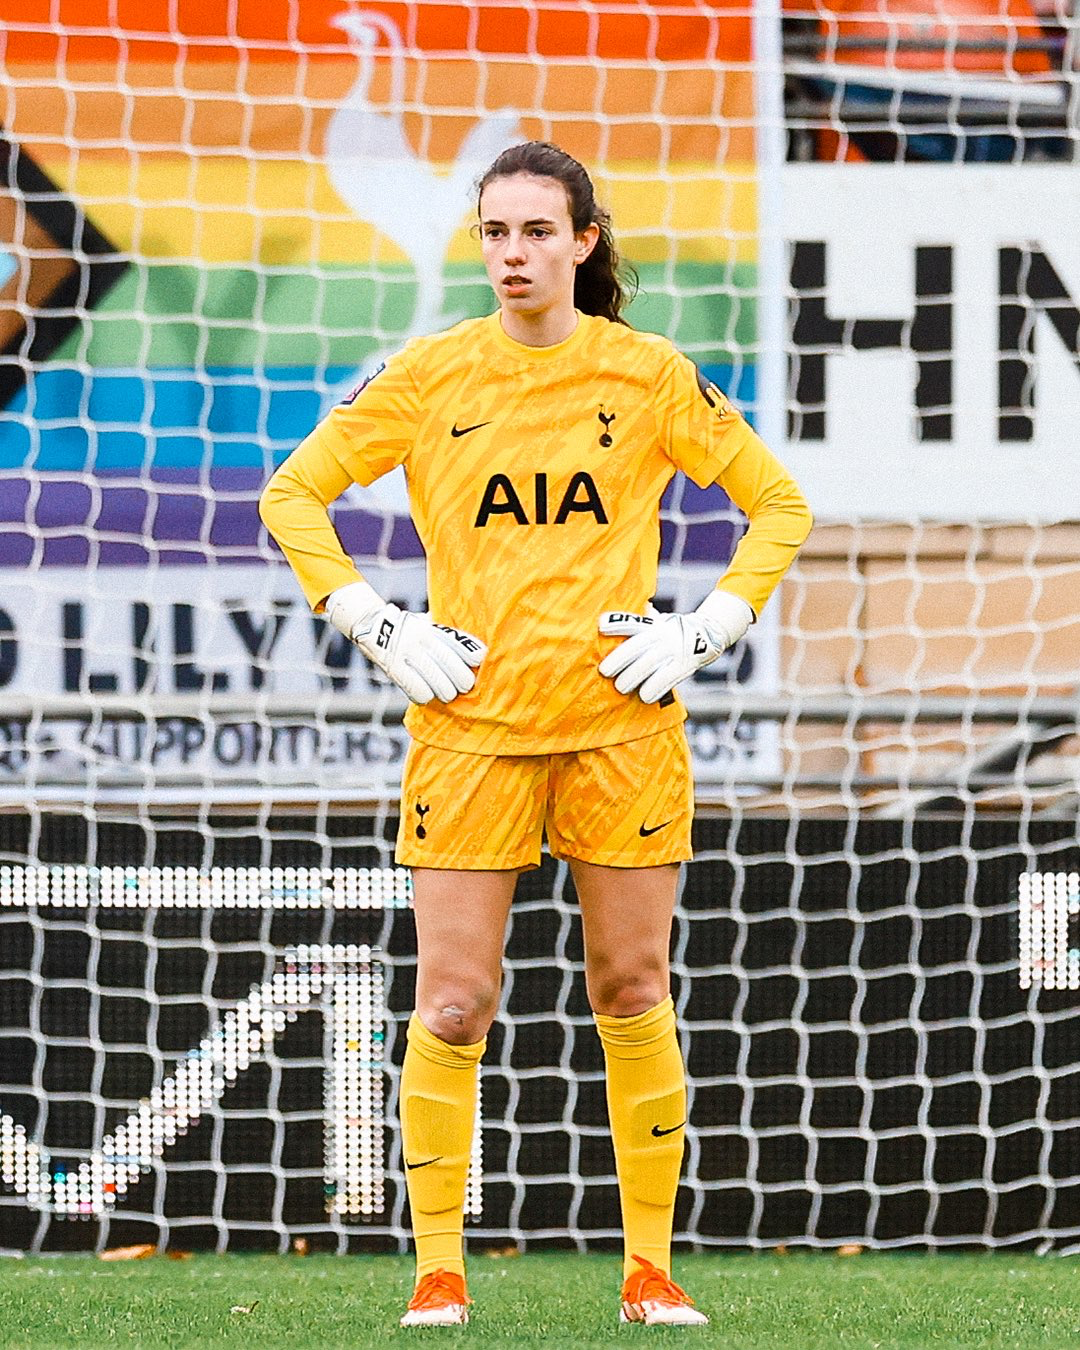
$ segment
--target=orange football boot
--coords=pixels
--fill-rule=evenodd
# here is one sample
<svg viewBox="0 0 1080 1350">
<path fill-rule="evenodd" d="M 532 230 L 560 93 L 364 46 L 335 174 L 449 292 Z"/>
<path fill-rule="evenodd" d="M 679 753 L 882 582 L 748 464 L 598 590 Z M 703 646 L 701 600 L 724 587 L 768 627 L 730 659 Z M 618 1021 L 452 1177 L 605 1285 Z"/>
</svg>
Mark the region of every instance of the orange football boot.
<svg viewBox="0 0 1080 1350">
<path fill-rule="evenodd" d="M 709 1319 L 693 1307 L 693 1300 L 659 1267 L 639 1256 L 631 1255 L 641 1268 L 628 1276 L 623 1283 L 620 1322 L 636 1322 L 651 1325 L 706 1325 Z"/>
<path fill-rule="evenodd" d="M 465 1281 L 462 1275 L 440 1268 L 419 1280 L 405 1314 L 399 1319 L 402 1327 L 415 1326 L 463 1325 L 469 1321 L 467 1307 L 472 1301 L 466 1292 Z"/>
</svg>

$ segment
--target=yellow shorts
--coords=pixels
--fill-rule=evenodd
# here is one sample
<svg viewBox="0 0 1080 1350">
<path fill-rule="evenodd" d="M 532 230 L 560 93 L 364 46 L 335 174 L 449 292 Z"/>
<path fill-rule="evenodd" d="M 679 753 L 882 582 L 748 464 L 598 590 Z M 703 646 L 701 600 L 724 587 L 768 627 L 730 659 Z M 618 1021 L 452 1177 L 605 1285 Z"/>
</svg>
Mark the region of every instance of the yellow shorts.
<svg viewBox="0 0 1080 1350">
<path fill-rule="evenodd" d="M 689 748 L 681 725 L 644 738 L 596 749 L 537 756 L 487 756 L 458 752 L 412 742 L 405 763 L 396 859 L 401 865 L 442 869 L 497 870 L 539 866 L 544 830 L 552 855 L 617 867 L 645 867 L 689 860 L 693 801 Z"/>
</svg>

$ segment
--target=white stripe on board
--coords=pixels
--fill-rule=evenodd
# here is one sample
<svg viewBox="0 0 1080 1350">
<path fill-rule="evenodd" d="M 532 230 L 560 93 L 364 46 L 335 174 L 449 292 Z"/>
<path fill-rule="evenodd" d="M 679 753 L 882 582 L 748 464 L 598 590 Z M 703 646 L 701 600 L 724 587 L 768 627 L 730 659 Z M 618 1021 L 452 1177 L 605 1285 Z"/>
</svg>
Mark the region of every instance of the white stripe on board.
<svg viewBox="0 0 1080 1350">
<path fill-rule="evenodd" d="M 131 909 L 391 909 L 408 907 L 412 895 L 409 869 L 398 867 L 209 867 L 98 867 L 75 864 L 34 865 L 0 864 L 0 908 L 59 907 L 73 909 L 96 907 Z"/>
</svg>

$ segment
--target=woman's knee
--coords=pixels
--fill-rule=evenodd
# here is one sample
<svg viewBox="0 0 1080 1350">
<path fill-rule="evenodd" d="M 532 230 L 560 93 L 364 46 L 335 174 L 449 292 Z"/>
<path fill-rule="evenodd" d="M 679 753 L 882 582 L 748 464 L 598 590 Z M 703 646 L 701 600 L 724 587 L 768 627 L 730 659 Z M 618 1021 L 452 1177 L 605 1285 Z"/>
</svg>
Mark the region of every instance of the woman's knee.
<svg viewBox="0 0 1080 1350">
<path fill-rule="evenodd" d="M 587 982 L 590 1005 L 594 1013 L 611 1017 L 632 1017 L 647 1011 L 662 1002 L 669 994 L 669 978 L 666 964 L 631 970 L 610 968 L 588 974 Z"/>
<path fill-rule="evenodd" d="M 487 1035 L 498 1007 L 499 987 L 488 981 L 463 981 L 459 979 L 452 982 L 430 982 L 417 997 L 417 1013 L 425 1027 L 435 1036 L 448 1044 L 459 1045 L 475 1044 Z"/>
</svg>

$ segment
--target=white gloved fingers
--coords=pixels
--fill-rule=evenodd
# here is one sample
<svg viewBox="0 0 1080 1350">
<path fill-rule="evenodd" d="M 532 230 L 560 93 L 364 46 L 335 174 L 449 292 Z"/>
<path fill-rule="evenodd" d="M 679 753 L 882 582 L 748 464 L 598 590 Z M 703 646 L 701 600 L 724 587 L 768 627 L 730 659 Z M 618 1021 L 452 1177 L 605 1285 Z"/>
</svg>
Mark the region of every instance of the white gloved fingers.
<svg viewBox="0 0 1080 1350">
<path fill-rule="evenodd" d="M 647 704 L 656 703 L 665 695 L 671 692 L 678 683 L 692 672 L 671 661 L 666 661 L 641 684 L 638 693 L 641 701 Z"/>
<path fill-rule="evenodd" d="M 444 675 L 451 679 L 455 692 L 445 699 L 441 693 L 436 694 L 444 701 L 448 701 L 458 693 L 467 693 L 475 686 L 476 678 L 472 669 L 478 667 L 488 652 L 481 641 L 465 631 L 446 625 L 433 624 L 426 617 L 422 621 L 428 625 L 424 634 L 424 651 Z"/>
<path fill-rule="evenodd" d="M 431 701 L 437 695 L 424 670 L 417 668 L 411 660 L 396 663 L 391 679 L 413 703 L 422 705 Z"/>
<path fill-rule="evenodd" d="M 647 652 L 655 648 L 656 642 L 655 633 L 651 630 L 634 630 L 634 635 L 621 643 L 603 658 L 599 665 L 599 670 L 602 675 L 609 678 L 617 675 Z"/>
<path fill-rule="evenodd" d="M 434 623 L 432 626 L 435 632 L 465 663 L 474 668 L 478 667 L 487 656 L 487 648 L 483 642 L 472 634 L 452 626 Z"/>
<path fill-rule="evenodd" d="M 672 658 L 672 641 L 678 642 L 680 634 L 670 632 L 670 617 L 657 614 L 639 615 L 626 612 L 609 611 L 600 617 L 600 632 L 606 635 L 630 634 L 625 640 L 602 660 L 598 668 L 601 675 L 614 680 L 616 691 L 625 695 L 632 692 Z"/>
<path fill-rule="evenodd" d="M 341 631 L 416 704 L 425 704 L 436 698 L 445 703 L 475 687 L 474 669 L 486 656 L 485 644 L 467 632 L 446 625 L 435 626 L 428 615 L 408 613 L 392 603 L 384 603 L 366 582 L 356 582 L 330 594 L 325 603 L 329 619 Z"/>
<path fill-rule="evenodd" d="M 626 635 L 626 639 L 599 663 L 600 675 L 614 679 L 615 689 L 625 696 L 636 689 L 643 703 L 656 703 L 673 690 L 676 685 L 713 660 L 744 632 L 753 617 L 753 610 L 737 596 L 718 591 L 693 614 L 657 613 L 653 610 L 643 615 L 609 610 L 600 617 L 600 633 L 607 635 Z"/>
<path fill-rule="evenodd" d="M 428 650 L 417 649 L 410 652 L 404 664 L 412 677 L 423 684 L 430 692 L 424 703 L 434 698 L 445 703 L 457 696 L 458 691 L 452 679 L 441 667 Z"/>
<path fill-rule="evenodd" d="M 662 648 L 650 647 L 641 651 L 634 661 L 623 669 L 614 681 L 616 690 L 624 695 L 630 693 L 670 662 L 670 653 Z"/>
<path fill-rule="evenodd" d="M 404 617 L 388 671 L 414 701 L 428 702 L 433 697 L 445 702 L 451 701 L 458 692 L 457 679 L 473 680 L 472 672 L 441 636 L 435 633 L 429 617 L 408 612 Z M 421 700 L 415 699 L 414 690 L 425 695 Z M 409 687 L 403 682 L 409 680 Z"/>
<path fill-rule="evenodd" d="M 455 697 L 457 693 L 467 693 L 475 686 L 475 676 L 473 671 L 450 645 L 433 633 L 423 649 L 423 657 L 444 679 L 449 681 L 453 691 L 448 694 L 442 693 L 443 683 L 435 684 L 436 696 L 445 702 Z"/>
</svg>

